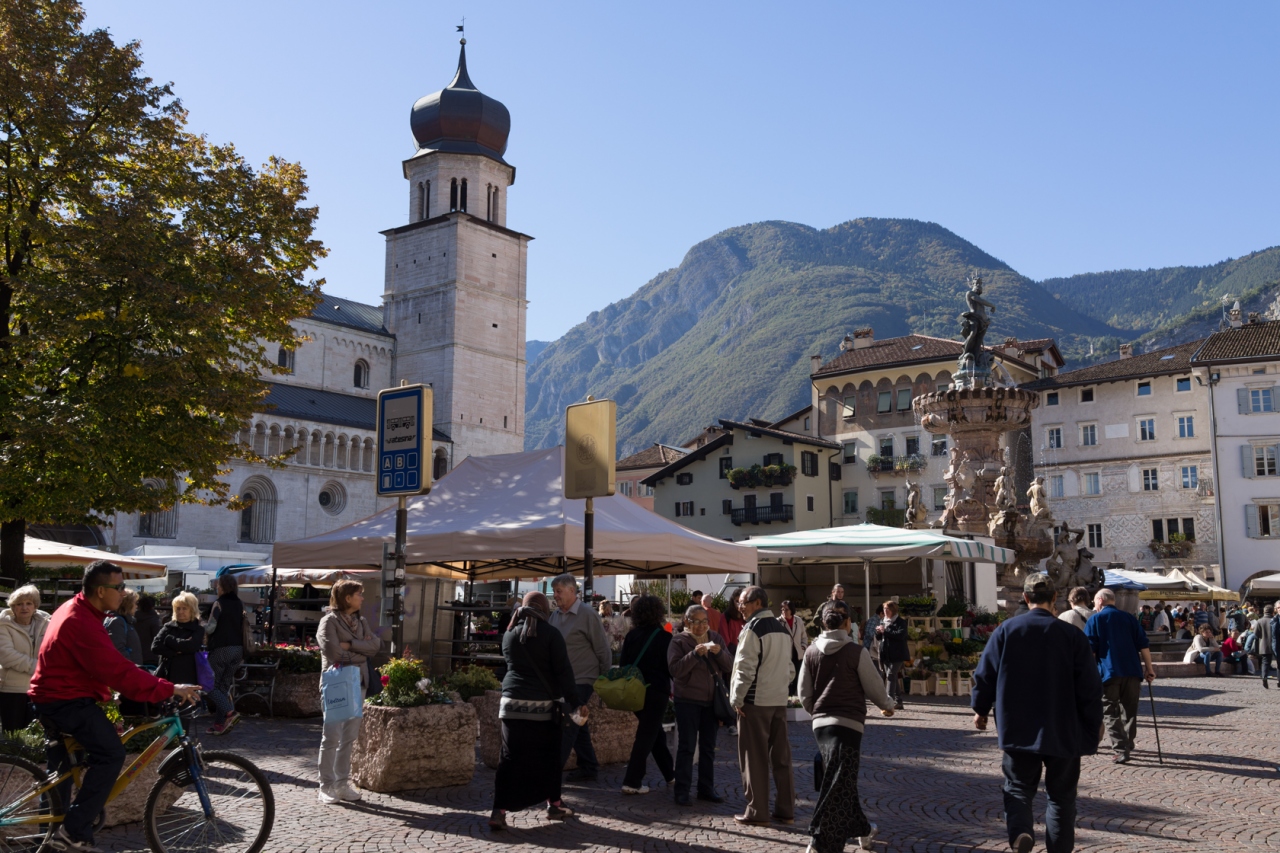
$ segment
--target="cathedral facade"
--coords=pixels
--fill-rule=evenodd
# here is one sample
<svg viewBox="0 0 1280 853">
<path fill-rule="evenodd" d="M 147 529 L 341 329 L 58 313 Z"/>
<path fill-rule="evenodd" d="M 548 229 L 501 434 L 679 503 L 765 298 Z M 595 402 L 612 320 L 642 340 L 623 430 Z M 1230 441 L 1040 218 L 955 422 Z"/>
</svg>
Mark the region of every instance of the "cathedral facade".
<svg viewBox="0 0 1280 853">
<path fill-rule="evenodd" d="M 292 352 L 280 348 L 276 362 L 288 372 L 263 378 L 269 389 L 262 409 L 240 430 L 239 441 L 263 456 L 295 451 L 282 469 L 233 459 L 228 478 L 232 493 L 249 501 L 244 510 L 184 504 L 164 512 L 117 516 L 107 537 L 118 551 L 163 555 L 198 551 L 243 555 L 246 563 L 267 559 L 272 543 L 316 535 L 351 523 L 395 503 L 375 496 L 376 395 L 403 382 L 431 384 L 434 398 L 432 476 L 436 480 L 467 456 L 519 452 L 524 445 L 526 273 L 528 236 L 507 228 L 506 201 L 516 170 L 503 159 L 510 127 L 509 111 L 502 104 L 478 91 L 469 78 L 463 40 L 456 74 L 448 86 L 414 103 L 409 121 L 417 149 L 401 166 L 408 185 L 408 221 L 386 230 L 385 286 L 380 306 L 326 296 L 312 314 L 293 323 L 299 344 Z"/>
</svg>

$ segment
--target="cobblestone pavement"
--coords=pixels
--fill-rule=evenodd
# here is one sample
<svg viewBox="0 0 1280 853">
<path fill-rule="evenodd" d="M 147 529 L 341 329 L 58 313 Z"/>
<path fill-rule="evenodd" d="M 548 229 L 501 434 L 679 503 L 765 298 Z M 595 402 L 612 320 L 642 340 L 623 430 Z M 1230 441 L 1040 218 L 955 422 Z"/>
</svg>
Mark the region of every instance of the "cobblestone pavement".
<svg viewBox="0 0 1280 853">
<path fill-rule="evenodd" d="M 409 850 L 488 851 L 498 850 L 685 851 L 689 853 L 803 850 L 813 802 L 811 758 L 815 748 L 808 723 L 790 725 L 799 803 L 796 825 L 744 829 L 731 819 L 743 804 L 732 738 L 722 735 L 717 764 L 717 789 L 729 799 L 720 806 L 696 801 L 692 808 L 678 808 L 650 763 L 650 795 L 621 795 L 621 764 L 603 768 L 599 783 L 565 786 L 565 800 L 581 817 L 562 824 L 549 822 L 532 810 L 510 816 L 511 832 L 492 834 L 485 825 L 492 798 L 493 772 L 480 765 L 471 786 L 384 795 L 368 794 L 362 804 L 322 807 L 316 802 L 314 764 L 319 735 L 318 722 L 247 719 L 231 735 L 210 741 L 248 755 L 269 773 L 278 805 L 275 826 L 266 850 L 284 853 L 366 853 Z M 1255 677 L 1169 680 L 1155 688 L 1165 764 L 1157 765 L 1149 702 L 1144 691 L 1138 753 L 1128 766 L 1113 765 L 1107 755 L 1085 758 L 1080 787 L 1077 851 L 1175 851 L 1195 843 L 1226 851 L 1280 850 L 1280 689 L 1264 691 Z M 1006 851 L 1000 788 L 999 754 L 994 734 L 974 731 L 965 699 L 917 699 L 895 718 L 870 720 L 863 748 L 861 791 L 869 816 L 880 825 L 876 851 Z M 140 827 L 101 833 L 98 841 L 109 850 L 145 850 Z M 1043 849 L 1043 792 L 1037 803 L 1039 849 Z"/>
</svg>

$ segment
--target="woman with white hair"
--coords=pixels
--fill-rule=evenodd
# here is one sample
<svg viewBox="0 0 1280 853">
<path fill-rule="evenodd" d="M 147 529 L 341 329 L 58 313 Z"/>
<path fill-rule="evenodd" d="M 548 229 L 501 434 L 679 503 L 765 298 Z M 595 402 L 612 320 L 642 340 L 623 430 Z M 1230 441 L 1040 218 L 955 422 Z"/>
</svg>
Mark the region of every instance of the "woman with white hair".
<svg viewBox="0 0 1280 853">
<path fill-rule="evenodd" d="M 175 596 L 172 601 L 173 619 L 162 626 L 152 643 L 152 650 L 160 660 L 155 675 L 177 684 L 199 684 L 195 655 L 201 650 L 205 635 L 198 618 L 198 601 L 192 592 L 183 591 Z"/>
<path fill-rule="evenodd" d="M 27 696 L 30 679 L 35 667 L 40 646 L 51 617 L 39 609 L 40 591 L 33 585 L 25 585 L 10 593 L 7 608 L 0 612 L 0 726 L 6 732 L 24 729 L 34 720 L 34 713 Z"/>
</svg>

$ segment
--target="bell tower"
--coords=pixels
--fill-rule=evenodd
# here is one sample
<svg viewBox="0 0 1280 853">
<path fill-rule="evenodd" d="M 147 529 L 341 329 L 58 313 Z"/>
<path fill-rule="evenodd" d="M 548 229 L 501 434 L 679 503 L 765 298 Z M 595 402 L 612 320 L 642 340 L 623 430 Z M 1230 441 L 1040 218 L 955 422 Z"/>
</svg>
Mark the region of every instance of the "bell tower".
<svg viewBox="0 0 1280 853">
<path fill-rule="evenodd" d="M 457 71 L 448 87 L 417 100 L 411 111 L 410 124 L 417 150 L 402 166 L 409 188 L 408 223 L 382 232 L 386 239 L 384 310 L 388 329 L 396 335 L 395 381 L 431 383 L 434 392 L 436 428 L 452 438 L 455 465 L 467 456 L 517 452 L 524 450 L 526 298 L 527 246 L 532 237 L 506 228 L 507 192 L 515 178 L 515 169 L 504 160 L 511 118 L 504 104 L 479 92 L 469 77 L 463 38 Z"/>
</svg>

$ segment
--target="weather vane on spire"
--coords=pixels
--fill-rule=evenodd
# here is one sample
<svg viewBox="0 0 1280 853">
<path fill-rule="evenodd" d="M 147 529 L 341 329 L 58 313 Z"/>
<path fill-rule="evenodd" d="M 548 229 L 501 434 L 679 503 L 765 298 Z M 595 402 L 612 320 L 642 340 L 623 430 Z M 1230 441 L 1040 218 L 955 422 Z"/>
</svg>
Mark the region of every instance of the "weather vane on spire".
<svg viewBox="0 0 1280 853">
<path fill-rule="evenodd" d="M 462 23 L 456 26 L 457 32 L 462 33 L 465 31 L 465 17 L 462 18 Z"/>
</svg>

